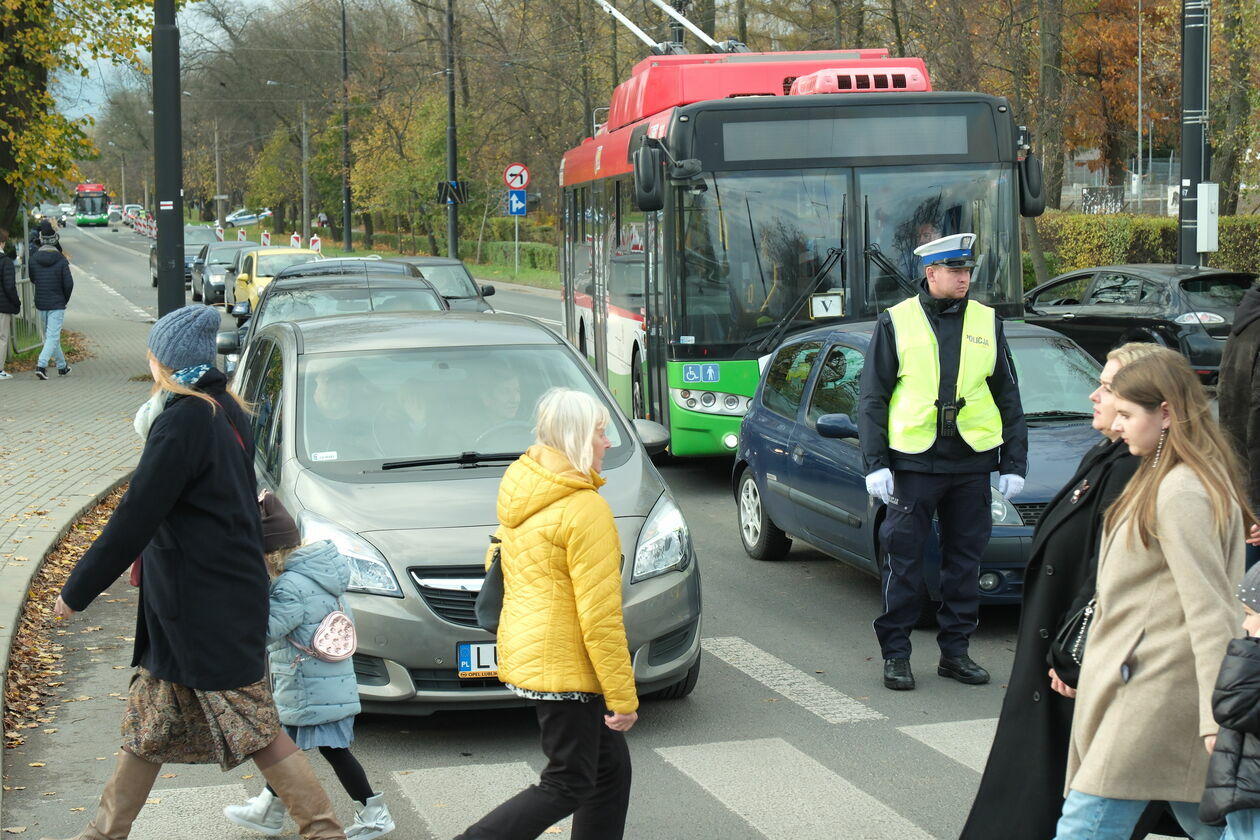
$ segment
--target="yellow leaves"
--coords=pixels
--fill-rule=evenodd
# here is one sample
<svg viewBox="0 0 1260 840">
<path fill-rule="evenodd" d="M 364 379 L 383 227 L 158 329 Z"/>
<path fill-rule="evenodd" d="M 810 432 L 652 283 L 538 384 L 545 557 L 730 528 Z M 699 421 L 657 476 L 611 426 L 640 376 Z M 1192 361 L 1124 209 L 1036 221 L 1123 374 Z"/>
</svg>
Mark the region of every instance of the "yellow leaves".
<svg viewBox="0 0 1260 840">
<path fill-rule="evenodd" d="M 31 762 L 27 765 L 34 768 L 41 768 L 47 765 L 43 762 Z"/>
</svg>

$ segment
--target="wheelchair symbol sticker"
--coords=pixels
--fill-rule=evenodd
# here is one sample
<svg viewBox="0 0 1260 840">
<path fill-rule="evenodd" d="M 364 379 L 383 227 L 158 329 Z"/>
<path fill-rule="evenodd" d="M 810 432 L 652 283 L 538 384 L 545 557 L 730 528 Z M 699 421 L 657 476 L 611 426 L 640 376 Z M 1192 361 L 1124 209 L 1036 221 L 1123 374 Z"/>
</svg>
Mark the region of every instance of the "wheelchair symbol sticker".
<svg viewBox="0 0 1260 840">
<path fill-rule="evenodd" d="M 714 383 L 720 381 L 720 365 L 711 363 L 704 364 L 683 364 L 683 383 Z"/>
</svg>

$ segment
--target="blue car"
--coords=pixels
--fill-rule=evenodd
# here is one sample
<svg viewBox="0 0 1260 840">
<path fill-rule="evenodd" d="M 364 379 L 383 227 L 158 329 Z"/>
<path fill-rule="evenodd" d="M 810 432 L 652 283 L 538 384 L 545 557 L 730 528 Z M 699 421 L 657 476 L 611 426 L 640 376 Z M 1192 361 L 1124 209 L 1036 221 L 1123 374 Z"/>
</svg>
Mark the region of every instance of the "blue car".
<svg viewBox="0 0 1260 840">
<path fill-rule="evenodd" d="M 769 358 L 743 423 L 732 478 L 741 540 L 748 555 L 758 560 L 785 558 L 793 539 L 802 539 L 827 554 L 878 577 L 880 550 L 877 533 L 885 513 L 884 504 L 866 494 L 864 465 L 856 433 L 860 378 L 874 321 L 811 330 L 788 337 Z M 1024 490 L 1012 504 L 993 489 L 993 535 L 981 562 L 980 585 L 982 604 L 1019 602 L 1035 523 L 1052 498 L 1073 473 L 1084 453 L 1102 438 L 1091 426 L 1092 412 L 1088 397 L 1096 387 L 1100 365 L 1074 342 L 1051 330 L 1009 321 L 1004 326 L 1015 363 L 1029 429 L 1029 472 Z M 939 542 L 934 537 L 926 546 L 924 567 L 930 596 L 938 600 Z"/>
</svg>

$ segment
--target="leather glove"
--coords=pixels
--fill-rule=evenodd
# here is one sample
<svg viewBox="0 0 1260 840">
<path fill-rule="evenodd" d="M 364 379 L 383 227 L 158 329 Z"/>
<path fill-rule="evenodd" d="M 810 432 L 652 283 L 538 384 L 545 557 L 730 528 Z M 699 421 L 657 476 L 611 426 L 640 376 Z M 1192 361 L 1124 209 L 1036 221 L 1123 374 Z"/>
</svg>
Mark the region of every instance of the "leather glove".
<svg viewBox="0 0 1260 840">
<path fill-rule="evenodd" d="M 1008 500 L 1012 499 L 1020 493 L 1024 487 L 1025 483 L 1025 479 L 1019 475 L 1011 474 L 999 475 L 998 488 L 999 493 Z"/>
<path fill-rule="evenodd" d="M 890 469 L 884 468 L 865 476 L 866 486 L 869 495 L 878 498 L 887 505 L 893 493 L 893 477 Z"/>
</svg>

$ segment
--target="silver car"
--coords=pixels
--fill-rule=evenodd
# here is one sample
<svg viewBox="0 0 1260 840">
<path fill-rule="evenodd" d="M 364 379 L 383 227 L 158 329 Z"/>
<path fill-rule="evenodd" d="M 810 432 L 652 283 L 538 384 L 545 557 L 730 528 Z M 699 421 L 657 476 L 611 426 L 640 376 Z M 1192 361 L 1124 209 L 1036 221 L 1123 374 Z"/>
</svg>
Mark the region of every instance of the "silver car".
<svg viewBox="0 0 1260 840">
<path fill-rule="evenodd" d="M 568 342 L 533 320 L 500 314 L 379 312 L 267 325 L 250 342 L 236 374 L 237 389 L 254 407 L 255 464 L 260 485 L 275 492 L 299 522 L 304 540 L 332 539 L 352 565 L 351 594 L 346 597 L 356 616 L 359 648 L 354 660 L 362 700 L 367 711 L 422 714 L 445 709 L 518 705 L 522 702 L 497 681 L 494 638 L 477 626 L 472 605 L 481 585 L 488 538 L 495 531 L 497 487 L 506 468 L 532 441 L 532 418 L 537 400 L 552 386 L 578 388 L 601 398 L 612 416 L 601 494 L 611 505 L 622 540 L 624 619 L 640 693 L 675 699 L 693 691 L 699 671 L 701 603 L 700 575 L 688 528 L 680 510 L 648 455 L 667 446 L 666 429 L 647 420 L 628 421 Z"/>
</svg>

